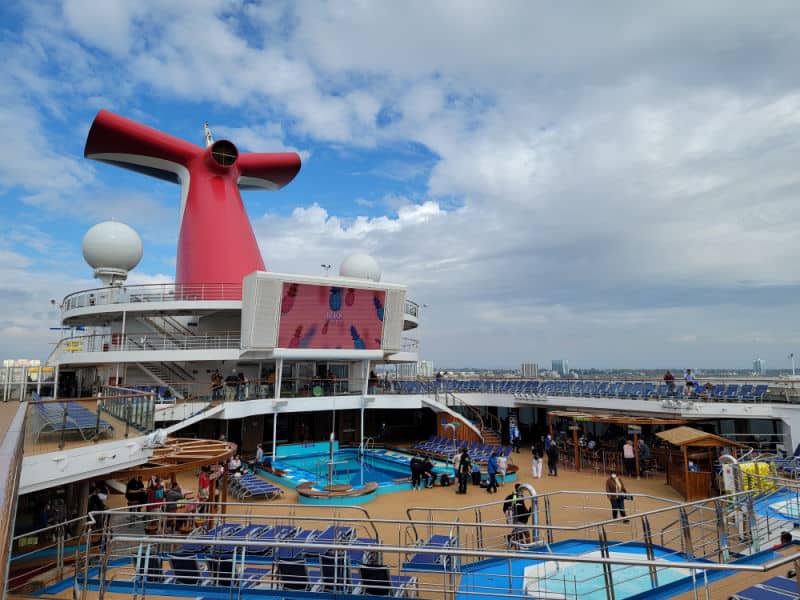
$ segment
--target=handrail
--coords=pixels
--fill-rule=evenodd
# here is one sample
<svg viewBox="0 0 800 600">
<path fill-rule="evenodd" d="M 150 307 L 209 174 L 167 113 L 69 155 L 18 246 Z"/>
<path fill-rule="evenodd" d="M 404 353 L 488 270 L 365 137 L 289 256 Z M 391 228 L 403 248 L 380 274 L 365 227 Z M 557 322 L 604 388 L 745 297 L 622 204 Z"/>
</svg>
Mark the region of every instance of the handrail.
<svg viewBox="0 0 800 600">
<path fill-rule="evenodd" d="M 22 463 L 22 458 L 25 435 L 27 408 L 27 403 L 23 402 L 19 406 L 6 432 L 0 445 L 0 462 L 3 466 L 0 478 L 0 500 L 4 518 L 0 519 L 0 589 L 4 598 L 6 592 L 9 570 L 9 560 L 12 550 L 14 527 L 17 508 L 17 496 Z"/>
<path fill-rule="evenodd" d="M 129 334 L 107 333 L 65 337 L 60 340 L 54 352 L 58 351 L 78 353 L 83 352 L 155 351 L 162 350 L 240 349 L 240 330 L 230 330 L 228 331 L 212 331 L 184 336 L 163 334 Z"/>
</svg>

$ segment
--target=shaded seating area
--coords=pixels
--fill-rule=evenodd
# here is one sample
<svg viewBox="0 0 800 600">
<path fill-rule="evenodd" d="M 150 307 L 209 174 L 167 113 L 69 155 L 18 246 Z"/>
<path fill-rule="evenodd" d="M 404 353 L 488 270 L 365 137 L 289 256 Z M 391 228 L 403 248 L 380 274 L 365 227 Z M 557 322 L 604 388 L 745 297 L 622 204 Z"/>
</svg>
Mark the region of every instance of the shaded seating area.
<svg viewBox="0 0 800 600">
<path fill-rule="evenodd" d="M 726 438 L 687 426 L 683 426 L 656 433 L 657 437 L 667 442 L 676 449 L 667 454 L 667 483 L 680 493 L 687 502 L 711 497 L 718 493 L 714 489 L 716 482 L 713 471 L 713 466 L 721 453 L 731 452 L 735 456 L 739 449 L 745 448 L 745 445 Z"/>
<path fill-rule="evenodd" d="M 42 434 L 53 433 L 76 433 L 86 440 L 90 439 L 113 430 L 112 425 L 103 419 L 98 420 L 98 415 L 76 402 L 69 401 L 67 402 L 32 402 L 33 409 L 32 416 L 34 436 L 37 441 Z"/>
</svg>

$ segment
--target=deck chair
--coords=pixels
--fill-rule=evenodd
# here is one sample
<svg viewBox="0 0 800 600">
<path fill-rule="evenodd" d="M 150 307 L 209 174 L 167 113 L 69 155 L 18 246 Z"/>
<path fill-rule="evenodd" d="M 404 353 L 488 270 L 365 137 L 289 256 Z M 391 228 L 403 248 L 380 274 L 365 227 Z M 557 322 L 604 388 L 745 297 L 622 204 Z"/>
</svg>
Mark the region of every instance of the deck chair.
<svg viewBox="0 0 800 600">
<path fill-rule="evenodd" d="M 319 555 L 320 569 L 320 579 L 321 583 L 318 591 L 340 593 L 348 593 L 351 582 L 348 555 L 344 552 L 332 552 Z"/>
<path fill-rule="evenodd" d="M 187 585 L 205 585 L 209 583 L 208 572 L 194 555 L 169 555 L 168 557 L 176 583 Z"/>
<path fill-rule="evenodd" d="M 408 590 L 416 581 L 416 577 L 402 576 L 391 576 L 389 567 L 384 565 L 362 565 L 359 570 L 360 578 L 360 586 L 354 593 L 368 594 L 380 596 L 401 597 L 405 595 Z"/>
<path fill-rule="evenodd" d="M 800 591 L 798 587 L 798 581 L 784 577 L 776 576 L 762 582 L 759 585 L 787 593 L 793 594 L 800 597 Z"/>
<path fill-rule="evenodd" d="M 319 571 L 309 571 L 304 560 L 284 560 L 277 562 L 278 584 L 282 589 L 291 590 L 310 590 L 314 587 L 320 584 Z"/>
</svg>

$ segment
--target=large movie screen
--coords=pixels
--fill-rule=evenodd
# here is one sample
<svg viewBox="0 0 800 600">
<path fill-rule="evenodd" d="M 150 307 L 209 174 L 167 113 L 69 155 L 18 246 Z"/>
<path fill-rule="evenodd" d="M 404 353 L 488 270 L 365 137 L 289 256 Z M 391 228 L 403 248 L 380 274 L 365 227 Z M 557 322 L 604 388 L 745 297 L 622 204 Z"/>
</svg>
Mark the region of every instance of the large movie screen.
<svg viewBox="0 0 800 600">
<path fill-rule="evenodd" d="M 381 349 L 385 298 L 385 291 L 283 282 L 281 314 L 278 336 L 278 348 L 355 349 L 372 350 Z"/>
</svg>

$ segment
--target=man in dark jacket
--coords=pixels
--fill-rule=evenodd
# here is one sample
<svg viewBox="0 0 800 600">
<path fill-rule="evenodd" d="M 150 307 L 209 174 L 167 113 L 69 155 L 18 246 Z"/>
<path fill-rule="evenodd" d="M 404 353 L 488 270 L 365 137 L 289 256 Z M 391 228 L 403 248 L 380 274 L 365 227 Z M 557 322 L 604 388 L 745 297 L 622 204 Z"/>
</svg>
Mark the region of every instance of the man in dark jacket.
<svg viewBox="0 0 800 600">
<path fill-rule="evenodd" d="M 514 491 L 506 497 L 503 506 L 504 514 L 508 523 L 514 526 L 512 534 L 521 543 L 530 543 L 530 533 L 527 527 L 527 524 L 531 514 L 520 492 L 520 483 L 514 485 Z"/>
<path fill-rule="evenodd" d="M 466 448 L 464 448 L 459 464 L 458 476 L 459 480 L 459 487 L 457 493 L 462 494 L 466 494 L 468 482 L 471 476 L 472 468 L 472 463 Z"/>
</svg>

